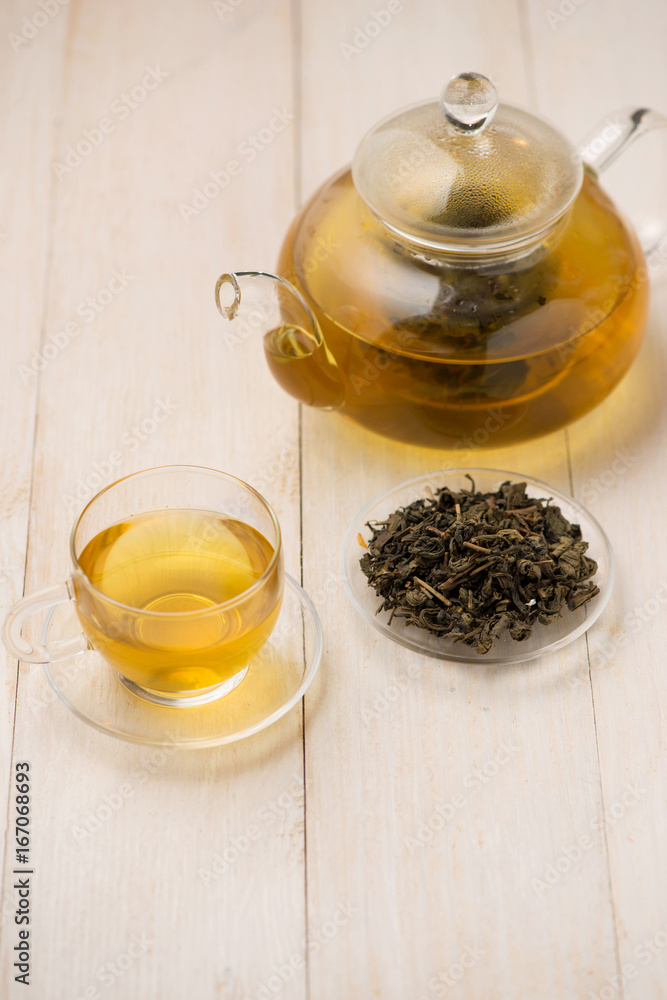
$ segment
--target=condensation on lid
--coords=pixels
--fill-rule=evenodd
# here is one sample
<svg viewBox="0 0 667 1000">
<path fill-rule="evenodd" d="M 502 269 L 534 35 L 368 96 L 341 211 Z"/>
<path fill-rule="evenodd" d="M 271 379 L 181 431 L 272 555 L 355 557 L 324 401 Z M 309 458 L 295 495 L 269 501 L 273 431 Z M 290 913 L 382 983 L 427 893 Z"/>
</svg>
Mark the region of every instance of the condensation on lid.
<svg viewBox="0 0 667 1000">
<path fill-rule="evenodd" d="M 466 73 L 454 78 L 444 88 L 441 101 L 417 104 L 391 116 L 374 127 L 359 144 L 353 163 L 353 177 L 358 192 L 376 216 L 393 232 L 421 246 L 471 252 L 528 244 L 550 229 L 575 200 L 582 183 L 582 163 L 574 147 L 559 131 L 542 119 L 518 107 L 498 103 L 494 85 L 480 74 Z"/>
</svg>

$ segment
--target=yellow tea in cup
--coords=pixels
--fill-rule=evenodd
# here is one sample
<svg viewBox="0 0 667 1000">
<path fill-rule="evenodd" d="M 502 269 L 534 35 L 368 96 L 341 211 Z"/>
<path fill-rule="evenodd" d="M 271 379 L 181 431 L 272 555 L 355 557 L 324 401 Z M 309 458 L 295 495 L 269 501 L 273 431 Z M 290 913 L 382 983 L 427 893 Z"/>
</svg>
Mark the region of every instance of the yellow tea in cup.
<svg viewBox="0 0 667 1000">
<path fill-rule="evenodd" d="M 77 597 L 77 613 L 90 643 L 125 677 L 144 688 L 166 692 L 198 691 L 222 683 L 243 669 L 268 638 L 278 616 L 282 591 L 277 578 L 272 586 L 261 586 L 252 592 L 269 566 L 275 550 L 264 536 L 251 525 L 207 511 L 166 509 L 140 514 L 106 528 L 89 541 L 79 557 L 79 565 L 97 594 L 87 591 Z"/>
<path fill-rule="evenodd" d="M 284 583 L 284 573 L 280 526 L 269 504 L 251 487 L 226 473 L 190 466 L 173 466 L 137 472 L 103 489 L 82 511 L 72 529 L 70 548 L 73 570 L 66 582 L 46 587 L 21 599 L 8 614 L 2 633 L 7 648 L 26 662 L 45 663 L 84 653 L 91 647 L 115 669 L 122 683 L 136 695 L 158 704 L 178 707 L 207 703 L 228 694 L 244 677 L 250 662 L 270 636 L 280 612 Z M 41 644 L 27 641 L 21 632 L 31 615 L 69 601 L 73 602 L 83 633 Z"/>
</svg>

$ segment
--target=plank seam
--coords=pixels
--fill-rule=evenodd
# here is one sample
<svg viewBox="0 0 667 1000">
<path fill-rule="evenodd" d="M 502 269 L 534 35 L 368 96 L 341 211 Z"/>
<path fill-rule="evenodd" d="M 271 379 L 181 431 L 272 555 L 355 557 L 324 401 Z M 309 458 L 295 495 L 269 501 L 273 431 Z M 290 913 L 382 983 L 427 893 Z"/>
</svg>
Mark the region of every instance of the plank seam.
<svg viewBox="0 0 667 1000">
<path fill-rule="evenodd" d="M 292 96 L 294 120 L 292 155 L 294 211 L 298 210 L 302 197 L 302 65 L 301 61 L 302 55 L 301 9 L 300 0 L 290 0 L 290 11 L 292 58 Z M 307 769 L 306 746 L 306 714 L 304 697 L 301 703 L 303 806 L 304 893 L 304 921 L 305 941 L 307 941 L 309 929 L 307 831 Z M 299 546 L 300 580 L 302 587 L 304 582 L 303 560 L 303 409 L 300 403 L 298 409 L 298 468 L 299 490 Z M 305 946 L 305 964 L 304 983 L 306 1000 L 310 998 L 310 950 Z"/>
<path fill-rule="evenodd" d="M 619 1000 L 624 1000 L 624 982 L 621 972 L 621 961 L 616 910 L 614 896 L 608 841 L 607 824 L 603 822 L 605 854 L 606 860 L 608 891 L 610 900 L 616 970 L 617 979 L 620 983 Z M 601 772 L 601 765 L 598 736 L 596 711 L 594 691 L 592 681 L 588 635 L 584 634 L 588 664 L 589 679 L 594 726 L 596 753 L 598 764 L 598 770 L 601 806 L 602 806 L 602 817 L 606 816 L 604 793 Z"/>
<path fill-rule="evenodd" d="M 611 909 L 612 927 L 616 970 L 616 974 L 621 984 L 621 990 L 619 994 L 619 1000 L 623 1000 L 624 996 L 623 983 L 621 975 L 621 963 L 616 911 L 614 899 L 610 859 L 606 823 L 603 823 L 604 831 L 604 845 L 608 890 Z M 598 778 L 603 818 L 606 814 L 601 769 L 601 764 L 594 691 L 593 686 L 589 643 L 588 634 L 584 633 L 589 685 L 594 728 L 596 755 L 598 766 Z M 565 428 L 564 432 L 570 493 L 574 498 L 574 488 L 569 429 Z"/>
</svg>

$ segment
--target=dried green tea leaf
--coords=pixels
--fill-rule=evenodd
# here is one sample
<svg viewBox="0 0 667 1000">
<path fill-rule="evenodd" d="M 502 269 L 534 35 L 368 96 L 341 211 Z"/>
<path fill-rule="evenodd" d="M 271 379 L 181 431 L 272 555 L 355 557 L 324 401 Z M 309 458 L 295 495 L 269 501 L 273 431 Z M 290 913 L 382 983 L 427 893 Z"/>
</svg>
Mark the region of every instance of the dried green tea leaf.
<svg viewBox="0 0 667 1000">
<path fill-rule="evenodd" d="M 383 600 L 379 610 L 390 611 L 393 617 L 437 635 L 464 642 L 481 655 L 488 653 L 495 641 L 508 631 L 513 640 L 524 641 L 537 621 L 547 626 L 560 618 L 564 609 L 575 610 L 600 593 L 590 579 L 597 571 L 597 563 L 586 554 L 589 544 L 582 539 L 579 525 L 571 524 L 551 501 L 526 497 L 526 483 L 503 483 L 495 493 L 476 492 L 473 480 L 469 489 L 457 493 L 446 487 L 391 514 L 386 521 L 368 523 L 373 534 L 359 563 L 370 585 Z"/>
</svg>

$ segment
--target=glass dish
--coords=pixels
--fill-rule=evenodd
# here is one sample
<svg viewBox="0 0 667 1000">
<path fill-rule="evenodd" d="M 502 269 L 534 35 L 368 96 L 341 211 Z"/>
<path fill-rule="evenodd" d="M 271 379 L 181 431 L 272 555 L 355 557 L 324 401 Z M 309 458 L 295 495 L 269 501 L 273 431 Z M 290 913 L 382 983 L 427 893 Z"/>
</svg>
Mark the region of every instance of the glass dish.
<svg viewBox="0 0 667 1000">
<path fill-rule="evenodd" d="M 517 473 L 485 469 L 450 469 L 431 472 L 402 482 L 377 496 L 362 509 L 350 524 L 341 548 L 341 574 L 349 597 L 362 617 L 388 638 L 414 651 L 444 660 L 487 665 L 525 662 L 566 646 L 587 631 L 602 613 L 610 598 L 614 580 L 614 560 L 610 542 L 597 520 L 577 501 L 546 483 Z M 428 495 L 428 491 L 447 486 L 456 491 L 471 488 L 466 475 L 473 477 L 476 490 L 484 492 L 495 491 L 504 481 L 525 482 L 527 496 L 535 498 L 552 498 L 569 521 L 580 525 L 583 539 L 589 542 L 588 555 L 598 563 L 598 571 L 593 579 L 600 589 L 600 593 L 575 611 L 565 609 L 561 618 L 547 626 L 536 623 L 530 636 L 520 642 L 512 639 L 508 632 L 495 641 L 489 653 L 481 655 L 465 643 L 433 635 L 426 630 L 404 624 L 395 618 L 389 625 L 389 612 L 376 612 L 382 600 L 369 585 L 358 563 L 364 551 L 358 540 L 359 533 L 366 542 L 372 536 L 367 522 L 383 521 L 394 511 Z"/>
</svg>

